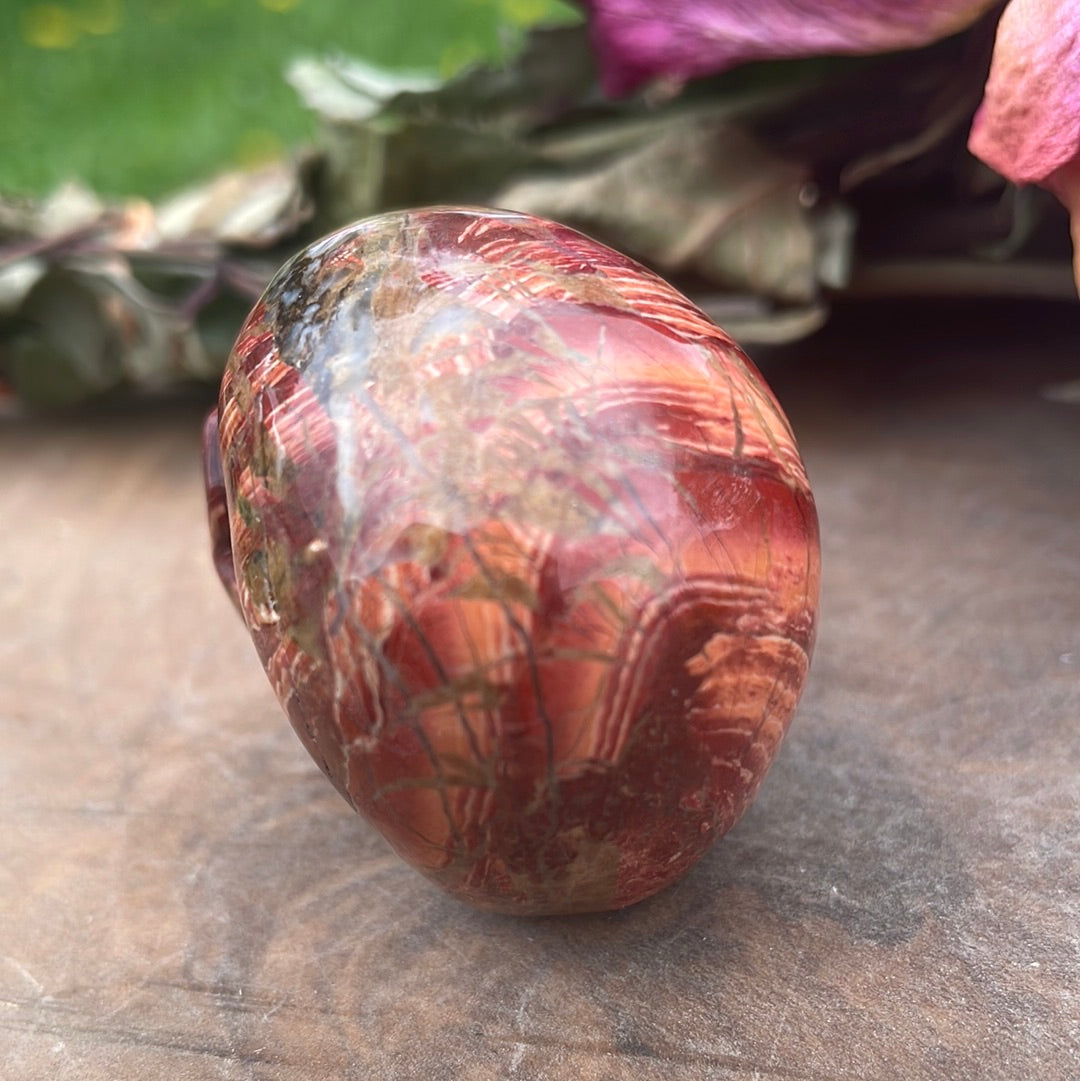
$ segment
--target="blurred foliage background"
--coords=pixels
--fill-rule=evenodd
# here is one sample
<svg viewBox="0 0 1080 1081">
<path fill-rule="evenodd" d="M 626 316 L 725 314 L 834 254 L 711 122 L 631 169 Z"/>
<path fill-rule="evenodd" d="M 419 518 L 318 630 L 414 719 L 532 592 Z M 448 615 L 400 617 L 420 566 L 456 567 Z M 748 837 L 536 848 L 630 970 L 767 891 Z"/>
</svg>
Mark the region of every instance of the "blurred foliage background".
<svg viewBox="0 0 1080 1081">
<path fill-rule="evenodd" d="M 69 0 L 65 3 L 6 0 L 0 7 L 0 193 L 38 196 L 75 177 L 104 195 L 156 197 L 230 167 L 256 165 L 312 138 L 316 121 L 282 77 L 287 62 L 300 54 L 346 53 L 379 65 L 427 70 L 448 76 L 474 59 L 497 59 L 513 51 L 529 24 L 578 20 L 577 9 L 559 0 Z"/>
<path fill-rule="evenodd" d="M 744 344 L 792 342 L 823 326 L 839 297 L 1026 297 L 1075 300 L 1065 213 L 1051 195 L 1034 188 L 1016 189 L 972 158 L 965 148 L 972 113 L 981 97 L 996 10 L 964 33 L 922 48 L 874 57 L 764 62 L 693 82 L 680 93 L 643 94 L 610 105 L 599 98 L 588 37 L 580 24 L 528 33 L 537 23 L 580 23 L 580 8 L 561 0 L 0 0 L 0 398 L 49 409 L 201 381 L 215 383 L 244 314 L 285 257 L 317 233 L 389 208 L 445 202 L 503 206 L 565 222 L 662 271 Z M 316 143 L 317 153 L 288 155 Z"/>
</svg>

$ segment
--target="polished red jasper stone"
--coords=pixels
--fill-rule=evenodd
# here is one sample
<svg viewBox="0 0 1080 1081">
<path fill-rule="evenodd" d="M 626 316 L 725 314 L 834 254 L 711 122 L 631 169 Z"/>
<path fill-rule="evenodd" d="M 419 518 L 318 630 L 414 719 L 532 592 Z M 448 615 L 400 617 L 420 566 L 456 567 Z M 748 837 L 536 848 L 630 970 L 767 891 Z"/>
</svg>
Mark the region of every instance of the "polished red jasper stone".
<svg viewBox="0 0 1080 1081">
<path fill-rule="evenodd" d="M 206 440 L 210 509 L 217 565 L 241 612 L 275 690 L 305 746 L 345 798 L 377 827 L 402 856 L 453 894 L 486 907 L 520 914 L 616 909 L 646 897 L 681 875 L 736 821 L 759 787 L 792 715 L 809 667 L 819 583 L 818 531 L 813 501 L 792 432 L 771 392 L 734 342 L 676 290 L 636 263 L 566 227 L 512 212 L 439 208 L 389 214 L 356 224 L 313 244 L 284 267 L 247 319 L 229 361 Z"/>
</svg>

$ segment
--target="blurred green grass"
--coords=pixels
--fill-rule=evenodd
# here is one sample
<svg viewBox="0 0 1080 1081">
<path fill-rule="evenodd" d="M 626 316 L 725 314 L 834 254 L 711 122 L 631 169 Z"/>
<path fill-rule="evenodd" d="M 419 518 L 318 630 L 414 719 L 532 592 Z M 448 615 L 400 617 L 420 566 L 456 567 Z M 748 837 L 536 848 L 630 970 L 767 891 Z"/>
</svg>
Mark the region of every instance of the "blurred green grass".
<svg viewBox="0 0 1080 1081">
<path fill-rule="evenodd" d="M 0 5 L 0 193 L 38 195 L 69 179 L 78 179 L 108 196 L 141 195 L 153 198 L 232 166 L 253 164 L 311 139 L 316 123 L 282 76 L 289 59 L 301 54 L 343 52 L 378 64 L 451 73 L 472 59 L 504 57 L 529 23 L 576 18 L 575 9 L 559 0 L 71 0 L 55 3 L 6 0 Z"/>
</svg>

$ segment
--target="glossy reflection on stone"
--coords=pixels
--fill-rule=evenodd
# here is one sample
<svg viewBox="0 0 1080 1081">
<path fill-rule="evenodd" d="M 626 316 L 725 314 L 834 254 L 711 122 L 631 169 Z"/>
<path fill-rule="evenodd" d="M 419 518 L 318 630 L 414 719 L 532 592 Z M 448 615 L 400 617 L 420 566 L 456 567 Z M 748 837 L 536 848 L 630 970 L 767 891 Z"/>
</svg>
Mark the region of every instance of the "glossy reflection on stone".
<svg viewBox="0 0 1080 1081">
<path fill-rule="evenodd" d="M 817 518 L 798 450 L 778 403 L 737 346 L 679 293 L 632 261 L 565 227 L 516 213 L 443 208 L 383 215 L 340 231 L 312 245 L 283 268 L 250 315 L 233 350 L 205 439 L 214 560 L 252 635 L 273 687 L 307 749 L 346 799 L 380 829 L 399 854 L 456 896 L 488 908 L 524 914 L 599 910 L 630 905 L 679 877 L 737 820 L 761 783 L 790 719 L 810 664 L 819 577 Z"/>
</svg>

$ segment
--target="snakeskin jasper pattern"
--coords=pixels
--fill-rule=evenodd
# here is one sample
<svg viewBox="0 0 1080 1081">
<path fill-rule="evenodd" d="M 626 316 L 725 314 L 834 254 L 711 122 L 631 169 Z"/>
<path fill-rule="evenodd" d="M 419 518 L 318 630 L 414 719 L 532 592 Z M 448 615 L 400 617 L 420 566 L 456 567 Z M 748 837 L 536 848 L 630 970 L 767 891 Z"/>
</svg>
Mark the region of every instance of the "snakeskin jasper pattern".
<svg viewBox="0 0 1080 1081">
<path fill-rule="evenodd" d="M 640 265 L 564 226 L 508 212 L 436 208 L 388 214 L 350 226 L 312 245 L 283 268 L 249 316 L 234 347 L 206 433 L 208 493 L 216 565 L 241 612 L 275 691 L 307 749 L 346 799 L 375 825 L 404 858 L 455 895 L 487 908 L 529 914 L 598 910 L 630 905 L 679 877 L 736 821 L 760 785 L 792 715 L 810 663 L 819 583 L 818 530 L 812 497 L 793 435 L 774 397 L 739 348 L 684 297 Z"/>
</svg>

